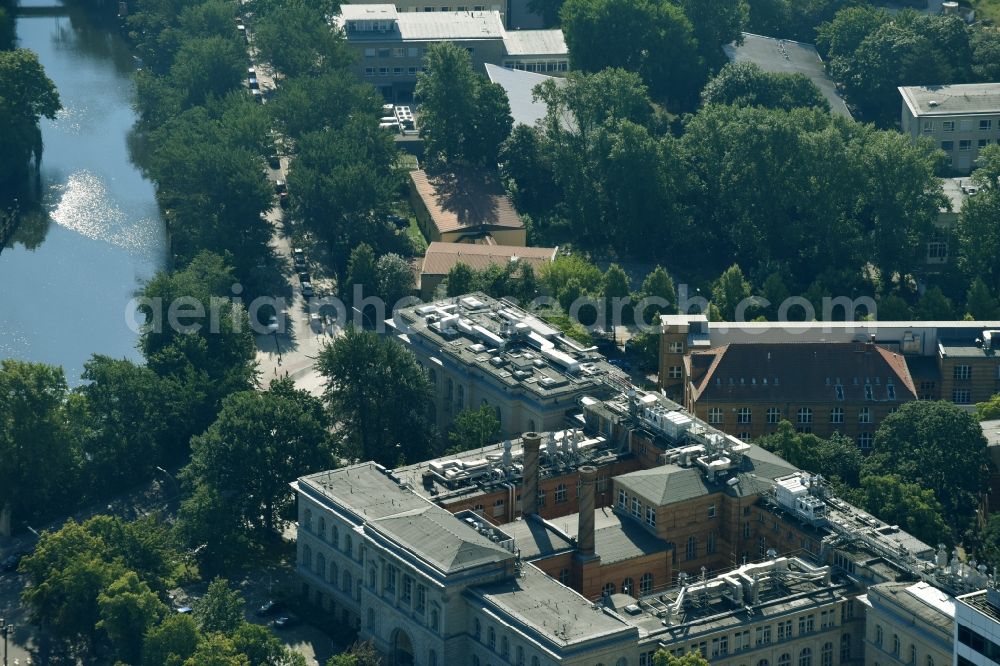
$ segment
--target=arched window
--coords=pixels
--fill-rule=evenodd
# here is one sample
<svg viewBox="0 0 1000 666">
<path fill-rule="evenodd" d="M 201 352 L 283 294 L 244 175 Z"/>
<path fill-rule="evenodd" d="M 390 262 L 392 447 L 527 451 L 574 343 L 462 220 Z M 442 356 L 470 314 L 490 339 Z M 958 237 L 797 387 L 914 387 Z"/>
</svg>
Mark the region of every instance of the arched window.
<svg viewBox="0 0 1000 666">
<path fill-rule="evenodd" d="M 369 628 L 373 629 L 375 624 L 375 613 L 374 609 L 369 608 L 367 612 L 367 622 Z"/>
<path fill-rule="evenodd" d="M 780 655 L 777 662 L 778 666 L 791 666 L 791 654 L 786 652 Z"/>
<path fill-rule="evenodd" d="M 481 640 L 481 622 L 477 617 L 474 621 L 474 636 L 476 640 Z"/>
<path fill-rule="evenodd" d="M 833 666 L 833 642 L 825 642 L 821 649 L 821 666 Z"/>
<path fill-rule="evenodd" d="M 900 642 L 899 638 L 897 634 L 893 634 L 892 654 L 899 657 L 900 651 Z"/>
<path fill-rule="evenodd" d="M 926 666 L 935 666 L 935 663 L 933 658 L 929 653 L 926 658 Z"/>
<path fill-rule="evenodd" d="M 311 509 L 305 509 L 303 516 L 303 521 L 304 523 L 303 528 L 307 531 L 312 531 L 312 513 Z"/>
<path fill-rule="evenodd" d="M 353 554 L 353 547 L 352 538 L 350 534 L 345 534 L 345 552 L 353 559 L 354 555 Z"/>
<path fill-rule="evenodd" d="M 302 553 L 302 566 L 304 569 L 311 570 L 312 566 L 312 554 L 311 547 L 307 544 L 303 546 Z"/>
<path fill-rule="evenodd" d="M 436 650 L 431 649 L 428 654 L 428 662 L 429 666 L 438 666 L 438 662 Z"/>
<path fill-rule="evenodd" d="M 608 582 L 603 586 L 602 591 L 602 596 L 609 596 L 615 594 L 615 584 L 612 582 Z"/>
<path fill-rule="evenodd" d="M 759 659 L 756 666 L 769 666 L 769 660 L 767 659 Z"/>
<path fill-rule="evenodd" d="M 339 528 L 335 523 L 331 527 L 331 542 L 336 548 L 340 548 Z"/>
<path fill-rule="evenodd" d="M 524 650 L 522 646 L 517 646 L 515 651 L 516 657 L 515 662 L 515 666 L 524 666 L 525 661 L 524 660 Z"/>
<path fill-rule="evenodd" d="M 487 634 L 487 644 L 490 649 L 495 651 L 496 647 L 496 636 L 495 629 L 491 626 L 489 626 Z"/>
<path fill-rule="evenodd" d="M 368 577 L 368 586 L 373 589 L 376 587 L 376 570 L 374 566 L 369 568 Z"/>
<path fill-rule="evenodd" d="M 326 562 L 325 555 L 321 552 L 317 554 L 316 563 L 316 567 L 315 571 L 320 577 L 324 577 L 326 573 Z"/>
<path fill-rule="evenodd" d="M 431 609 L 431 614 L 430 625 L 432 630 L 437 631 L 439 628 L 439 609 L 435 607 Z"/>
<path fill-rule="evenodd" d="M 811 648 L 807 647 L 802 649 L 800 653 L 799 660 L 799 666 L 811 666 Z"/>
<path fill-rule="evenodd" d="M 652 592 L 654 579 L 652 573 L 644 573 L 640 579 L 640 584 L 639 588 L 640 594 L 648 594 Z"/>
<path fill-rule="evenodd" d="M 626 657 L 622 657 L 617 660 L 616 665 L 617 666 L 628 666 L 628 661 Z"/>
<path fill-rule="evenodd" d="M 338 568 L 336 562 L 331 560 L 329 567 L 329 571 L 327 580 L 335 586 L 338 581 L 339 577 L 338 572 Z"/>
<path fill-rule="evenodd" d="M 534 419 L 529 419 L 527 424 L 529 433 L 530 432 L 535 432 L 536 430 L 536 423 Z"/>
<path fill-rule="evenodd" d="M 537 656 L 533 656 L 531 660 L 531 666 L 539 666 L 539 660 Z"/>
<path fill-rule="evenodd" d="M 622 594 L 633 595 L 634 593 L 634 580 L 630 577 L 628 577 L 623 580 L 622 585 Z"/>
<path fill-rule="evenodd" d="M 851 638 L 850 634 L 842 634 L 840 642 L 840 662 L 846 662 L 851 660 Z M 932 662 L 927 665 L 929 666 L 933 666 Z"/>
<path fill-rule="evenodd" d="M 883 630 L 881 625 L 876 625 L 876 629 L 875 644 L 880 647 L 882 646 L 883 642 Z"/>
<path fill-rule="evenodd" d="M 691 560 L 697 558 L 697 541 L 696 537 L 692 536 L 688 538 L 686 548 L 686 559 Z"/>
<path fill-rule="evenodd" d="M 501 639 L 501 658 L 507 659 L 509 655 L 509 642 L 507 637 L 503 636 Z"/>
<path fill-rule="evenodd" d="M 428 375 L 430 384 L 434 387 L 436 387 L 437 381 L 437 375 L 435 369 L 429 367 L 428 371 Z"/>
<path fill-rule="evenodd" d="M 472 666 L 480 666 L 480 660 L 478 656 L 476 655 L 472 655 L 472 657 L 471 662 Z"/>
<path fill-rule="evenodd" d="M 326 539 L 326 522 L 324 517 L 320 516 L 318 519 L 318 525 L 317 532 L 321 539 Z"/>
<path fill-rule="evenodd" d="M 343 573 L 342 586 L 343 590 L 350 595 L 352 584 L 352 577 L 349 571 L 345 570 Z"/>
</svg>

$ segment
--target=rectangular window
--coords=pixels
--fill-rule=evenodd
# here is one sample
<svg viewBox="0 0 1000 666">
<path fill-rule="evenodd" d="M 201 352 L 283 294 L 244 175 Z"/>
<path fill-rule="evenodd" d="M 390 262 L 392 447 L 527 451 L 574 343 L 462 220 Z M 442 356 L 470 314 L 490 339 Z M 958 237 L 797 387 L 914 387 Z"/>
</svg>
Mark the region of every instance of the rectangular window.
<svg viewBox="0 0 1000 666">
<path fill-rule="evenodd" d="M 869 432 L 859 434 L 858 438 L 858 442 L 859 446 L 862 450 L 868 450 L 872 448 L 873 440 L 873 435 Z"/>
<path fill-rule="evenodd" d="M 800 424 L 812 424 L 812 412 L 811 408 L 800 408 L 797 412 L 797 422 Z"/>
<path fill-rule="evenodd" d="M 872 422 L 871 409 L 867 407 L 859 409 L 859 423 L 863 423 L 867 424 Z"/>
<path fill-rule="evenodd" d="M 979 122 L 979 131 L 990 131 L 992 128 L 992 119 L 981 119 Z"/>
<path fill-rule="evenodd" d="M 844 409 L 840 407 L 836 407 L 831 409 L 830 418 L 830 422 L 834 424 L 840 424 L 844 423 Z"/>
<path fill-rule="evenodd" d="M 706 549 L 707 554 L 714 554 L 716 551 L 716 536 L 714 532 L 708 534 Z"/>
<path fill-rule="evenodd" d="M 684 347 L 684 343 L 680 341 L 672 341 L 668 343 L 668 348 L 670 353 L 683 353 Z"/>
<path fill-rule="evenodd" d="M 365 48 L 364 51 L 364 57 L 367 58 L 372 58 L 376 57 L 376 53 L 377 53 L 375 48 Z"/>
<path fill-rule="evenodd" d="M 951 132 L 955 130 L 955 125 L 954 121 L 942 121 L 942 127 L 943 131 L 947 132 Z"/>
<path fill-rule="evenodd" d="M 544 508 L 546 505 L 546 492 L 540 489 L 537 494 L 537 504 L 539 508 Z"/>
<path fill-rule="evenodd" d="M 971 394 L 970 390 L 966 389 L 954 389 L 953 392 L 953 403 L 958 404 L 971 404 Z"/>
<path fill-rule="evenodd" d="M 747 424 L 751 423 L 751 414 L 752 416 L 751 408 L 747 407 L 739 407 L 737 414 L 737 422 L 741 424 Z"/>
<path fill-rule="evenodd" d="M 759 627 L 756 630 L 756 645 L 759 646 L 769 645 L 771 642 L 771 627 L 769 626 Z"/>
<path fill-rule="evenodd" d="M 390 564 L 386 564 L 384 569 L 385 573 L 384 591 L 391 594 L 394 594 L 396 590 L 396 568 Z"/>
<path fill-rule="evenodd" d="M 426 588 L 422 585 L 417 585 L 416 604 L 416 610 L 421 613 L 424 612 L 426 605 Z"/>
<path fill-rule="evenodd" d="M 707 512 L 708 518 L 712 518 L 716 517 L 717 512 L 715 503 L 713 504 L 708 507 Z"/>
<path fill-rule="evenodd" d="M 393 70 L 393 74 L 398 76 L 403 74 L 404 70 L 403 68 L 399 67 L 394 67 Z"/>
<path fill-rule="evenodd" d="M 989 143 L 990 142 L 986 139 L 979 139 L 977 143 L 977 147 L 981 149 L 981 148 L 985 148 Z"/>
<path fill-rule="evenodd" d="M 400 58 L 405 57 L 406 52 L 406 48 L 395 48 L 391 51 L 394 58 Z"/>
<path fill-rule="evenodd" d="M 780 420 L 780 409 L 772 407 L 767 409 L 767 424 L 777 424 Z"/>
<path fill-rule="evenodd" d="M 410 604 L 412 600 L 412 596 L 413 580 L 407 575 L 403 575 L 403 585 L 401 599 L 403 603 Z"/>
<path fill-rule="evenodd" d="M 708 417 L 708 422 L 715 425 L 722 424 L 723 420 L 723 416 L 722 409 L 717 407 L 709 408 Z"/>
<path fill-rule="evenodd" d="M 374 67 L 366 67 L 364 70 L 365 75 L 368 76 L 374 76 L 376 71 Z"/>
<path fill-rule="evenodd" d="M 928 134 L 933 131 L 933 121 L 928 121 L 924 120 L 922 126 L 923 133 Z"/>
<path fill-rule="evenodd" d="M 957 365 L 953 367 L 953 379 L 958 380 L 967 380 L 971 379 L 971 372 L 972 368 L 968 365 Z"/>
<path fill-rule="evenodd" d="M 896 400 L 895 391 L 895 386 L 889 383 L 886 387 L 887 395 L 888 400 Z"/>
<path fill-rule="evenodd" d="M 566 489 L 564 485 L 560 484 L 555 491 L 555 500 L 556 504 L 566 503 Z"/>
<path fill-rule="evenodd" d="M 654 507 L 646 507 L 646 523 L 651 527 L 656 527 L 656 513 Z"/>
<path fill-rule="evenodd" d="M 378 48 L 378 56 L 381 58 L 386 58 L 390 57 L 391 53 L 391 49 L 387 48 Z"/>
<path fill-rule="evenodd" d="M 631 513 L 633 517 L 640 518 L 642 517 L 642 505 L 637 497 L 633 497 L 631 503 Z"/>
<path fill-rule="evenodd" d="M 940 146 L 942 150 L 947 152 L 954 150 L 954 141 L 950 140 L 942 141 Z"/>
<path fill-rule="evenodd" d="M 777 639 L 780 641 L 790 639 L 792 635 L 792 621 L 790 620 L 778 622 L 777 629 Z"/>
<path fill-rule="evenodd" d="M 673 379 L 678 379 L 682 378 L 683 374 L 683 370 L 681 366 L 670 366 L 668 369 L 668 378 Z"/>
<path fill-rule="evenodd" d="M 622 509 L 627 509 L 627 500 L 628 500 L 626 491 L 620 489 L 618 492 L 618 507 Z"/>
<path fill-rule="evenodd" d="M 971 150 L 972 144 L 972 140 L 959 140 L 959 151 L 967 151 Z"/>
<path fill-rule="evenodd" d="M 959 130 L 964 132 L 971 131 L 973 127 L 973 121 L 970 119 L 963 119 L 959 121 Z"/>
<path fill-rule="evenodd" d="M 382 76 L 388 76 L 389 72 L 389 68 L 387 67 L 380 67 L 379 70 L 379 75 Z"/>
</svg>

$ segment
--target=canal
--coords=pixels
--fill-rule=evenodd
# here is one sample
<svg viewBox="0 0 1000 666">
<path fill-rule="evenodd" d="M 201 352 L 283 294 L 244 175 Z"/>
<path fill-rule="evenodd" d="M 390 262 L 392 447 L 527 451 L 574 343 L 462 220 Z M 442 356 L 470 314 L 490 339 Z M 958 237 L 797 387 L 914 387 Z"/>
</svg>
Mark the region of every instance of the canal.
<svg viewBox="0 0 1000 666">
<path fill-rule="evenodd" d="M 71 386 L 79 384 L 84 362 L 94 353 L 138 360 L 137 337 L 125 320 L 126 306 L 142 283 L 165 265 L 167 253 L 164 226 L 155 201 L 153 184 L 144 178 L 130 156 L 129 137 L 136 118 L 132 105 L 134 63 L 113 19 L 102 22 L 81 8 L 34 12 L 17 18 L 18 46 L 34 50 L 58 89 L 63 107 L 55 121 L 42 120 L 44 151 L 41 167 L 41 209 L 25 214 L 11 246 L 0 251 L 0 359 L 13 358 L 62 365 Z M 52 8 L 60 5 L 58 0 L 20 0 L 23 8 Z"/>
</svg>

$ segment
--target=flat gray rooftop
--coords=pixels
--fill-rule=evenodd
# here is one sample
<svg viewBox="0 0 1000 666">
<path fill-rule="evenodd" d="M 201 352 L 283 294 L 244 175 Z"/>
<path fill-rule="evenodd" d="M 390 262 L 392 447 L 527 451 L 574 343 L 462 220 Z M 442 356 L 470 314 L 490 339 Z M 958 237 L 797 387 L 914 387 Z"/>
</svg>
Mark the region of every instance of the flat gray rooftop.
<svg viewBox="0 0 1000 666">
<path fill-rule="evenodd" d="M 747 33 L 743 33 L 743 43 L 739 45 L 733 44 L 724 45 L 723 49 L 729 60 L 734 62 L 751 61 L 767 72 L 792 74 L 799 73 L 806 75 L 819 89 L 830 105 L 831 112 L 848 118 L 852 118 L 847 106 L 838 93 L 834 82 L 826 73 L 823 62 L 814 46 L 804 43 Z"/>
<path fill-rule="evenodd" d="M 934 86 L 907 86 L 898 88 L 903 99 L 914 116 L 938 116 L 961 115 L 994 114 L 1000 113 L 1000 83 L 978 83 Z"/>
<path fill-rule="evenodd" d="M 481 292 L 397 310 L 395 321 L 388 321 L 408 343 L 421 347 L 425 352 L 438 355 L 442 360 L 488 376 L 506 391 L 520 392 L 544 399 L 587 393 L 599 397 L 611 393 L 604 380 L 609 376 L 625 383 L 629 379 L 592 347 L 586 347 L 565 337 L 559 330 L 508 302 L 494 300 Z"/>
<path fill-rule="evenodd" d="M 365 463 L 300 478 L 299 485 L 316 491 L 336 505 L 363 518 L 365 531 L 371 530 L 396 543 L 444 574 L 448 574 L 513 559 L 513 554 L 481 534 L 444 509 L 417 495 L 388 475 L 387 471 L 373 463 Z"/>
<path fill-rule="evenodd" d="M 511 56 L 556 55 L 568 55 L 568 50 L 563 33 L 560 29 L 551 29 L 547 30 L 517 30 L 504 32 L 504 43 L 507 54 Z"/>
<path fill-rule="evenodd" d="M 488 611 L 511 618 L 511 623 L 537 635 L 549 644 L 562 648 L 597 639 L 612 640 L 617 637 L 624 641 L 635 642 L 636 630 L 625 622 L 594 607 L 592 603 L 571 589 L 562 585 L 530 564 L 524 564 L 522 575 L 511 580 L 470 589 L 468 594 L 481 600 Z"/>
<path fill-rule="evenodd" d="M 487 63 L 485 67 L 487 75 L 491 81 L 503 87 L 507 94 L 511 109 L 511 114 L 515 125 L 522 124 L 534 127 L 538 121 L 546 117 L 548 109 L 544 101 L 534 99 L 533 91 L 536 86 L 545 81 L 552 80 L 558 85 L 564 85 L 566 80 L 562 78 L 549 76 L 537 73 L 510 69 Z"/>
</svg>

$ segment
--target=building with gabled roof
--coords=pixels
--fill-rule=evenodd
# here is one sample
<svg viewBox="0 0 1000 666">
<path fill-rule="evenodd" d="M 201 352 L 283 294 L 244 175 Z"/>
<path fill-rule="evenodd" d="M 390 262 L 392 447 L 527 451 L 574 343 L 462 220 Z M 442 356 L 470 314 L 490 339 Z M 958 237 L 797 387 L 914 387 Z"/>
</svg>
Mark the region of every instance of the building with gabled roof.
<svg viewBox="0 0 1000 666">
<path fill-rule="evenodd" d="M 880 421 L 905 402 L 917 399 L 917 391 L 904 356 L 872 343 L 797 343 L 728 344 L 717 348 L 691 353 L 685 360 L 685 405 L 692 412 L 725 431 L 748 440 L 774 431 L 783 419 L 792 422 L 800 432 L 811 432 L 826 438 L 838 432 L 857 440 L 862 449 L 870 447 Z"/>
<path fill-rule="evenodd" d="M 496 178 L 483 172 L 472 170 L 430 175 L 422 170 L 409 171 L 410 187 L 410 200 L 422 231 L 430 242 L 471 243 L 489 237 L 499 245 L 524 247 L 526 243 L 526 229 L 501 184 Z"/>
<path fill-rule="evenodd" d="M 517 264 L 529 265 L 538 273 L 545 265 L 551 263 L 555 258 L 559 248 L 498 245 L 494 242 L 474 243 L 460 243 L 435 241 L 430 243 L 419 265 L 419 278 L 417 286 L 423 300 L 430 300 L 449 273 L 457 264 L 461 263 L 477 271 L 482 271 L 494 266 Z M 492 235 L 487 240 L 492 241 Z"/>
</svg>

